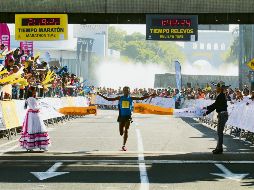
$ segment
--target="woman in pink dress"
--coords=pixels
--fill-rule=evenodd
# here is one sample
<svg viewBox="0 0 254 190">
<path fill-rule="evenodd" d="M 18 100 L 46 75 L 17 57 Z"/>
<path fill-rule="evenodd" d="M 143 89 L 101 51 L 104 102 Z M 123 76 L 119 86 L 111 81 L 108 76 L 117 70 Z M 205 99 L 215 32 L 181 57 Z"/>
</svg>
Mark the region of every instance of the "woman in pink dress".
<svg viewBox="0 0 254 190">
<path fill-rule="evenodd" d="M 25 117 L 22 128 L 22 132 L 20 140 L 20 146 L 28 151 L 32 151 L 37 148 L 41 150 L 46 151 L 48 150 L 48 145 L 50 144 L 49 139 L 48 133 L 45 125 L 39 114 L 39 105 L 35 98 L 36 94 L 36 89 L 35 87 L 31 87 L 28 91 L 27 98 L 25 106 L 25 108 L 29 107 L 29 108 Z"/>
</svg>

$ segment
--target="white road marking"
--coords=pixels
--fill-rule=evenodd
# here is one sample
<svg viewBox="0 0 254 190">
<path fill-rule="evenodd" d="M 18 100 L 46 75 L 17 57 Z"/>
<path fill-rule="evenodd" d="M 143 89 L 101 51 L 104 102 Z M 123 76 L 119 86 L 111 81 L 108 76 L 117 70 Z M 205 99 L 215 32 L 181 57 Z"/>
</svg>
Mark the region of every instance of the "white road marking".
<svg viewBox="0 0 254 190">
<path fill-rule="evenodd" d="M 137 154 L 140 152 L 138 151 L 129 151 L 125 152 L 121 151 L 66 151 L 58 150 L 60 151 L 54 150 L 50 150 L 46 153 L 51 154 L 63 154 L 64 157 L 64 154 L 69 154 L 73 153 L 74 154 L 79 154 L 77 153 L 83 154 L 85 153 L 90 155 L 115 154 L 119 155 L 133 154 Z M 143 154 L 145 155 L 149 154 L 152 155 L 178 155 L 189 154 L 190 156 L 199 155 L 203 156 L 208 155 L 212 156 L 211 152 L 192 152 L 174 151 L 144 151 Z M 223 155 L 231 156 L 231 154 L 236 155 L 245 155 L 254 156 L 254 152 L 224 152 Z M 111 139 L 118 138 L 119 137 L 102 137 L 105 138 L 113 138 Z M 86 138 L 90 138 L 90 137 L 83 137 Z M 96 138 L 98 138 L 99 137 L 94 137 Z"/>
<path fill-rule="evenodd" d="M 233 173 L 224 166 L 225 165 L 219 164 L 215 164 L 215 166 L 216 166 L 224 173 L 212 173 L 210 174 L 220 176 L 227 179 L 238 181 L 240 181 L 244 178 L 249 175 L 249 173 L 243 174 L 239 174 Z"/>
<path fill-rule="evenodd" d="M 45 172 L 29 172 L 31 173 L 35 176 L 41 181 L 46 179 L 54 177 L 65 174 L 70 173 L 68 172 L 56 172 L 56 170 L 64 163 L 60 162 L 58 162 L 56 163 Z"/>
<path fill-rule="evenodd" d="M 140 130 L 136 128 L 136 131 L 138 143 L 138 152 L 139 150 L 138 159 L 139 164 L 140 178 L 141 183 L 140 188 L 140 190 L 149 190 L 149 181 L 146 169 L 146 166 L 144 161 L 145 161 L 143 152 L 144 152 L 143 144 L 142 139 L 142 137 L 140 133 Z"/>
<path fill-rule="evenodd" d="M 56 160 L 58 159 L 52 160 L 39 160 L 19 159 L 10 159 L 8 160 L 0 159 L 0 163 L 3 162 L 10 163 L 14 162 L 25 163 L 29 162 L 36 163 L 46 163 L 57 162 L 70 163 L 74 162 L 81 163 L 89 163 L 96 164 L 94 163 L 105 164 L 138 164 L 142 163 L 147 164 L 254 164 L 254 161 L 224 161 L 204 160 L 123 160 L 125 159 L 119 160 L 82 160 L 84 159 L 76 160 Z M 21 158 L 22 158 L 22 156 L 18 157 Z M 36 154 L 37 156 L 39 155 L 37 154 Z M 30 153 L 25 153 L 28 154 Z"/>
<path fill-rule="evenodd" d="M 16 140 L 13 140 L 6 143 L 0 145 L 0 148 L 8 145 L 13 143 L 14 142 L 18 142 L 17 138 Z"/>
</svg>

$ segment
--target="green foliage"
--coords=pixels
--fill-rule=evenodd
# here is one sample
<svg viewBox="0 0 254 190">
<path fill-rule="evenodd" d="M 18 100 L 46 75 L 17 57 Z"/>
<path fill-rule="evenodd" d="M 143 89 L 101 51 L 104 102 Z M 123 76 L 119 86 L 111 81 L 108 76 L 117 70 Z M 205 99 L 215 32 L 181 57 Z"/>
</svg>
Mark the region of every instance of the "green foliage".
<svg viewBox="0 0 254 190">
<path fill-rule="evenodd" d="M 173 42 L 153 41 L 145 41 L 145 35 L 136 32 L 128 36 L 126 32 L 111 26 L 109 28 L 109 48 L 116 50 L 121 52 L 121 56 L 125 57 L 132 61 L 136 62 L 140 62 L 145 64 L 150 63 L 163 64 L 168 65 L 172 63 L 177 58 L 182 64 L 184 61 L 184 55 L 181 51 L 181 47 L 177 45 L 177 44 Z"/>
<path fill-rule="evenodd" d="M 233 41 L 229 49 L 224 53 L 223 53 L 222 57 L 223 61 L 228 62 L 226 63 L 231 63 L 238 64 L 239 50 L 239 29 L 237 28 L 235 29 L 234 29 L 232 33 L 233 35 L 234 36 L 235 36 Z"/>
<path fill-rule="evenodd" d="M 234 45 L 231 45 L 231 47 L 226 51 L 222 54 L 222 59 L 224 62 L 229 63 L 238 64 L 237 60 L 239 59 L 237 59 L 238 55 L 236 53 L 232 53 L 233 51 L 232 47 Z"/>
<path fill-rule="evenodd" d="M 118 30 L 117 28 L 113 27 L 109 27 L 108 33 L 109 33 L 108 39 L 109 43 L 109 48 L 112 49 L 116 50 L 121 51 L 125 48 L 125 37 L 127 34 L 126 32 L 122 30 Z"/>
<path fill-rule="evenodd" d="M 238 60 L 240 56 L 246 60 L 249 60 L 253 58 L 252 55 L 253 57 L 251 50 L 252 52 L 253 40 L 253 30 L 252 25 L 241 25 L 240 27 L 241 29 L 241 33 L 238 28 L 234 30 L 233 33 L 236 36 L 232 44 L 230 49 L 231 49 L 230 53 L 228 55 L 227 60 L 229 60 L 237 63 Z M 240 55 L 240 52 L 242 52 L 242 55 Z"/>
</svg>

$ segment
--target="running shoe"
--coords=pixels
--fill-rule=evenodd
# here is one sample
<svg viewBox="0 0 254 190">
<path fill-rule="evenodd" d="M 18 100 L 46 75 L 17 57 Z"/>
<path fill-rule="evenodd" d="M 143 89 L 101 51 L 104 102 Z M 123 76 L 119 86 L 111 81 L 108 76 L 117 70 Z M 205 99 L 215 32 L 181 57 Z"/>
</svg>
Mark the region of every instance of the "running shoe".
<svg viewBox="0 0 254 190">
<path fill-rule="evenodd" d="M 122 151 L 127 151 L 127 148 L 124 146 L 122 146 Z"/>
</svg>

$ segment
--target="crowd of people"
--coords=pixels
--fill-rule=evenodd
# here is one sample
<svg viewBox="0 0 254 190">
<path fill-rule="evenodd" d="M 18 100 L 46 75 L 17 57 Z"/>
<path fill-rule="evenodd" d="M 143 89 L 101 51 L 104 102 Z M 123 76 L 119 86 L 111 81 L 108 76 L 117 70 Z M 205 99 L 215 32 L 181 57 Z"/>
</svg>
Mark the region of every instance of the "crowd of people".
<svg viewBox="0 0 254 190">
<path fill-rule="evenodd" d="M 149 88 L 148 89 L 144 88 L 136 88 L 131 90 L 130 94 L 134 96 L 144 96 L 144 95 L 156 93 L 158 97 L 170 98 L 174 98 L 178 97 L 183 98 L 187 100 L 196 99 L 210 99 L 215 100 L 217 95 L 216 92 L 216 88 L 211 85 L 207 84 L 205 88 L 184 88 L 180 91 L 176 89 L 170 87 L 166 88 L 161 88 L 157 89 Z M 245 85 L 245 87 L 242 91 L 236 88 L 234 89 L 230 88 L 230 87 L 226 89 L 226 93 L 227 101 L 231 101 L 233 103 L 238 101 L 242 101 L 253 100 L 254 102 L 254 91 L 250 91 Z M 91 87 L 92 91 L 90 92 L 94 92 L 96 91 L 108 96 L 120 95 L 124 93 L 121 87 L 117 89 L 102 87 L 97 88 L 93 87 Z"/>
<path fill-rule="evenodd" d="M 146 99 L 157 97 L 168 98 L 173 98 L 175 101 L 175 109 L 181 108 L 182 101 L 196 99 L 209 99 L 216 100 L 215 103 L 207 107 L 206 115 L 216 109 L 220 116 L 218 128 L 220 132 L 218 144 L 216 148 L 213 152 L 215 154 L 220 154 L 224 151 L 222 147 L 223 141 L 223 130 L 228 117 L 227 108 L 227 100 L 233 104 L 239 102 L 243 102 L 247 105 L 254 104 L 254 91 L 251 92 L 246 86 L 242 91 L 239 89 L 233 89 L 229 87 L 223 86 L 219 92 L 223 95 L 223 99 L 225 103 L 224 109 L 220 109 L 221 105 L 216 107 L 218 101 L 218 86 L 208 84 L 203 88 L 198 87 L 192 88 L 186 88 L 178 89 L 170 87 L 166 88 L 135 88 L 131 90 L 129 87 L 119 87 L 118 89 L 102 87 L 86 86 L 75 74 L 69 73 L 67 66 L 61 67 L 53 66 L 46 62 L 41 60 L 39 55 L 33 56 L 30 51 L 25 52 L 19 48 L 10 51 L 2 44 L 0 48 L 0 96 L 1 100 L 5 99 L 26 99 L 26 103 L 29 107 L 22 128 L 22 134 L 20 140 L 21 147 L 29 151 L 39 148 L 44 151 L 47 151 L 50 140 L 45 126 L 43 121 L 39 115 L 39 109 L 36 100 L 37 97 L 57 97 L 85 95 L 89 97 L 92 94 L 96 94 L 109 101 L 119 100 L 119 105 L 98 105 L 99 108 L 114 109 L 119 109 L 119 115 L 118 119 L 120 135 L 123 136 L 123 141 L 122 150 L 127 151 L 126 144 L 128 136 L 128 131 L 131 120 L 131 109 L 132 101 L 142 101 Z"/>
<path fill-rule="evenodd" d="M 145 96 L 149 94 L 155 94 L 159 97 L 166 98 L 173 98 L 175 101 L 175 108 L 177 109 L 181 108 L 182 105 L 185 100 L 204 99 L 206 99 L 215 100 L 217 96 L 216 89 L 216 85 L 210 84 L 212 85 L 206 84 L 207 85 L 203 88 L 184 88 L 180 90 L 169 87 L 167 88 L 161 88 L 155 89 L 151 88 L 145 89 L 147 88 L 135 88 L 130 91 L 130 95 L 138 97 Z M 254 103 L 254 91 L 250 92 L 250 90 L 245 86 L 243 90 L 235 89 L 234 90 L 228 86 L 225 90 L 227 101 L 231 102 L 231 104 L 238 102 L 244 101 L 247 105 L 251 103 Z M 98 92 L 109 97 L 113 97 L 118 96 L 123 94 L 123 90 L 120 86 L 118 89 L 102 87 L 96 88 L 92 85 L 90 93 L 94 93 Z M 98 105 L 98 108 L 103 109 L 118 109 L 117 105 Z"/>
<path fill-rule="evenodd" d="M 25 52 L 19 48 L 8 51 L 8 50 L 3 43 L 0 47 L 0 96 L 1 100 L 6 99 L 26 99 L 28 91 L 33 87 L 37 87 L 37 97 L 54 97 L 73 96 L 84 95 L 99 92 L 106 95 L 119 95 L 123 94 L 123 89 L 120 87 L 117 89 L 102 87 L 86 86 L 76 75 L 69 72 L 67 66 L 61 67 L 51 66 L 46 62 L 41 60 L 39 55 L 33 56 L 32 52 Z M 151 88 L 136 88 L 131 90 L 131 95 L 140 97 L 149 94 L 156 93 L 158 97 L 175 98 L 177 102 L 180 99 L 216 99 L 216 92 L 214 87 L 210 84 L 206 84 L 205 88 L 201 88 L 197 86 L 194 88 L 183 88 L 180 90 L 170 87 L 166 88 L 159 88 L 155 89 Z M 250 91 L 246 86 L 242 92 L 238 89 L 227 88 L 226 96 L 228 101 L 237 101 L 246 100 L 252 98 L 253 100 L 254 92 L 250 92 Z"/>
<path fill-rule="evenodd" d="M 84 93 L 84 84 L 76 75 L 69 72 L 66 66 L 63 67 L 51 66 L 46 62 L 41 60 L 39 54 L 34 56 L 33 56 L 32 52 L 22 50 L 18 48 L 8 51 L 7 47 L 3 43 L 0 48 L 0 96 L 1 100 L 6 99 L 26 99 L 28 91 L 33 87 L 37 87 L 37 93 L 38 97 L 53 97 L 72 96 L 76 96 Z"/>
</svg>

